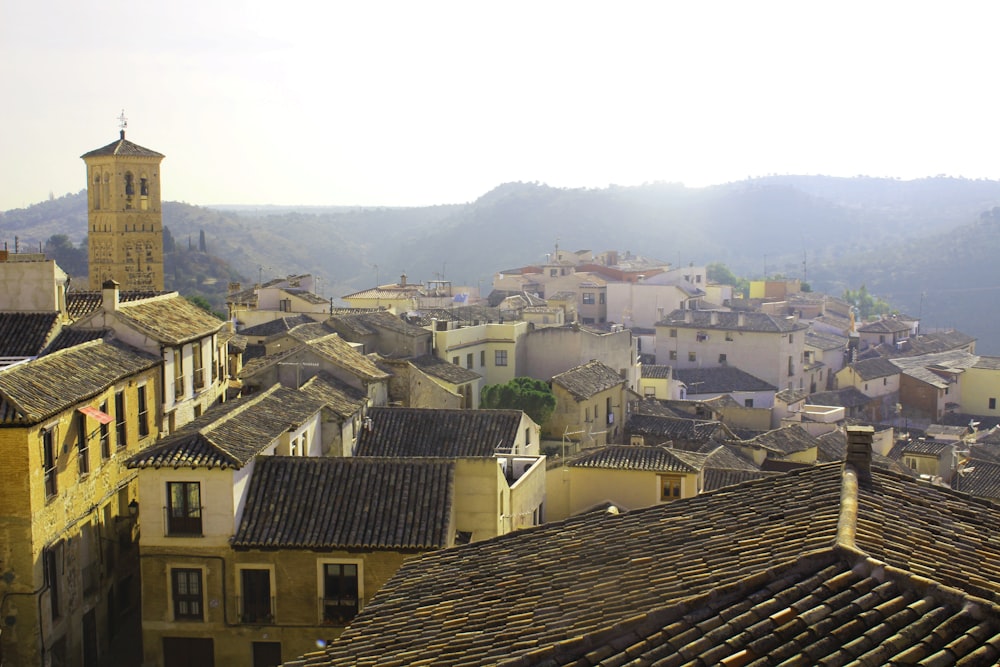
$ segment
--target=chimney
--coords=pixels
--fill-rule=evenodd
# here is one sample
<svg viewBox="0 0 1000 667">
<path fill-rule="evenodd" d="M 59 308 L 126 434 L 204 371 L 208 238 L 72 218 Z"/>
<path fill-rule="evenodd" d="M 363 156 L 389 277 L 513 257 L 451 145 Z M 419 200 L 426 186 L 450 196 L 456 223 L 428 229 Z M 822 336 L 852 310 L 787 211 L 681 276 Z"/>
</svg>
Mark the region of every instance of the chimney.
<svg viewBox="0 0 1000 667">
<path fill-rule="evenodd" d="M 737 316 L 737 326 L 741 328 L 745 326 L 745 311 L 738 311 Z"/>
<path fill-rule="evenodd" d="M 406 286 L 407 277 L 405 273 L 401 275 L 399 285 L 402 286 Z"/>
<path fill-rule="evenodd" d="M 684 322 L 690 324 L 693 320 L 693 316 L 691 311 L 689 310 L 685 310 L 684 313 Z"/>
<path fill-rule="evenodd" d="M 710 324 L 714 326 L 719 324 L 719 316 L 718 311 L 710 311 Z"/>
<path fill-rule="evenodd" d="M 846 457 L 845 462 L 856 470 L 860 484 L 871 483 L 871 476 L 872 447 L 874 432 L 874 428 L 870 426 L 849 426 L 846 430 Z"/>
<path fill-rule="evenodd" d="M 102 309 L 106 312 L 116 312 L 118 308 L 120 294 L 119 289 L 119 283 L 111 279 L 109 279 L 102 284 Z"/>
</svg>

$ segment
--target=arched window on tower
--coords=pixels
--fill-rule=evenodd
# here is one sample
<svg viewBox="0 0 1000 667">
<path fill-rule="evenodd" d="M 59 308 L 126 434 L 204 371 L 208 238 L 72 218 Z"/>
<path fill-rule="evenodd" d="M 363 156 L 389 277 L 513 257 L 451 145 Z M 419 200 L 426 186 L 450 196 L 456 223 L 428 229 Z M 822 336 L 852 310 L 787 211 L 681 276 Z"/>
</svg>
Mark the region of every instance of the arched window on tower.
<svg viewBox="0 0 1000 667">
<path fill-rule="evenodd" d="M 125 193 L 126 197 L 125 202 L 125 209 L 132 209 L 132 201 L 134 194 L 134 179 L 131 172 L 126 172 L 124 176 L 125 186 Z"/>
<path fill-rule="evenodd" d="M 102 200 L 108 208 L 112 208 L 110 193 L 110 174 L 106 172 L 103 175 Z"/>
<path fill-rule="evenodd" d="M 140 179 L 140 210 L 148 210 L 149 188 L 148 179 L 143 175 Z"/>
<path fill-rule="evenodd" d="M 92 192 L 93 196 L 93 210 L 100 210 L 101 206 L 101 180 L 100 173 L 96 170 L 93 171 L 93 188 Z"/>
</svg>

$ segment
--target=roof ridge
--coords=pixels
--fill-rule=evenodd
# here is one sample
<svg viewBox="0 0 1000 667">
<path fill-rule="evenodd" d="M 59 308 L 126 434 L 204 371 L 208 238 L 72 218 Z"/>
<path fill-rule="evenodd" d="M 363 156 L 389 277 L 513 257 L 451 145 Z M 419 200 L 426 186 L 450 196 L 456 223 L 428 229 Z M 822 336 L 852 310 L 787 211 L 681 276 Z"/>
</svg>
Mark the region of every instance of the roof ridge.
<svg viewBox="0 0 1000 667">
<path fill-rule="evenodd" d="M 208 438 L 209 434 L 226 423 L 237 415 L 242 415 L 250 407 L 256 405 L 276 392 L 282 386 L 279 382 L 261 391 L 251 395 L 244 403 L 221 415 L 215 420 L 198 429 L 198 433 Z M 212 446 L 217 447 L 213 441 Z"/>
<path fill-rule="evenodd" d="M 858 471 L 851 464 L 844 462 L 843 467 L 839 515 L 834 546 L 841 547 L 857 553 L 866 554 L 858 548 L 856 542 L 858 512 L 859 486 Z"/>
</svg>

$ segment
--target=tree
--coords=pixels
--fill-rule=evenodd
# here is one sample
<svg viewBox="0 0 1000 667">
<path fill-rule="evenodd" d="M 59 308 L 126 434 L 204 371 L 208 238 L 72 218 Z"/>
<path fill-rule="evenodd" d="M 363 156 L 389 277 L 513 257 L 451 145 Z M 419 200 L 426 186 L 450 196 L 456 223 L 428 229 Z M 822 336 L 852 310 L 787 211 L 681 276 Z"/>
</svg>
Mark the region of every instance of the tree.
<svg viewBox="0 0 1000 667">
<path fill-rule="evenodd" d="M 199 243 L 199 251 L 205 253 L 207 252 L 205 233 L 203 229 L 200 230 Z"/>
<path fill-rule="evenodd" d="M 510 409 L 521 410 L 539 425 L 544 424 L 554 411 L 556 406 L 556 399 L 549 385 L 543 381 L 527 377 L 516 377 L 507 383 L 486 386 L 482 389 L 480 407 L 487 409 Z"/>
</svg>

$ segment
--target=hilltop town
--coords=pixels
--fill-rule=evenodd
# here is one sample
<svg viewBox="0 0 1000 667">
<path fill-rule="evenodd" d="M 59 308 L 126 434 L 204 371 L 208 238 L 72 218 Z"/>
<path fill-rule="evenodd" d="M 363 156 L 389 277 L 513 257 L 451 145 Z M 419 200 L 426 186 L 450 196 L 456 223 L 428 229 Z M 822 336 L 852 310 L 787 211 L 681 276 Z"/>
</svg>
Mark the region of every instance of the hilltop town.
<svg viewBox="0 0 1000 667">
<path fill-rule="evenodd" d="M 310 272 L 229 286 L 224 320 L 164 286 L 160 153 L 131 142 L 123 131 L 113 143 L 86 153 L 88 289 L 71 288 L 64 269 L 40 253 L 0 252 L 0 570 L 0 665 L 96 665 L 615 664 L 994 664 L 1000 660 L 1000 358 L 976 354 L 976 339 L 957 330 L 924 331 L 919 317 L 897 314 L 864 319 L 852 304 L 792 280 L 755 280 L 745 294 L 710 280 L 706 266 L 681 266 L 622 250 L 545 249 L 545 262 L 495 268 L 489 289 L 438 280 L 414 283 L 404 274 L 343 296 L 344 307 L 319 294 Z"/>
</svg>

